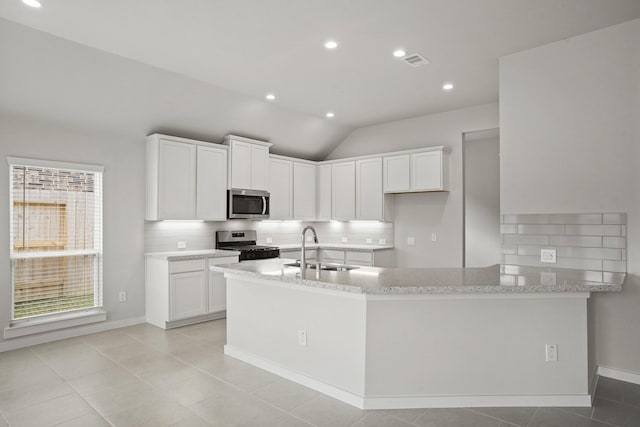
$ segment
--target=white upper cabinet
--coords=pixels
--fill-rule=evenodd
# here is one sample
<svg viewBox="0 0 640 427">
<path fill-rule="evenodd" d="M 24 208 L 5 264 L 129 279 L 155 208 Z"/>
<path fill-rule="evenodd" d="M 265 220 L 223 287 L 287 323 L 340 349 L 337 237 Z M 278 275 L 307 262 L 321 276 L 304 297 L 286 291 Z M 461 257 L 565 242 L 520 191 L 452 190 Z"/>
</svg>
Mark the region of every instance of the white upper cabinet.
<svg viewBox="0 0 640 427">
<path fill-rule="evenodd" d="M 356 160 L 356 220 L 384 220 L 383 191 L 383 165 L 382 158 L 370 158 L 372 159 Z"/>
<path fill-rule="evenodd" d="M 227 163 L 227 150 L 222 148 L 214 148 L 198 146 L 197 151 L 196 197 L 196 215 L 197 219 L 216 221 L 222 221 L 226 220 Z"/>
<path fill-rule="evenodd" d="M 147 193 L 146 220 L 191 220 L 195 219 L 214 220 L 226 220 L 226 196 L 227 148 L 220 145 L 164 135 L 154 134 L 147 138 Z"/>
<path fill-rule="evenodd" d="M 383 160 L 384 166 L 383 180 L 385 193 L 419 192 L 438 191 L 446 191 L 447 169 L 446 157 L 442 147 L 435 147 L 423 150 L 415 150 L 409 153 L 385 156 Z"/>
<path fill-rule="evenodd" d="M 324 164 L 317 167 L 316 208 L 316 219 L 322 221 L 327 221 L 331 220 L 332 214 L 332 164 Z"/>
<path fill-rule="evenodd" d="M 355 219 L 356 213 L 355 205 L 356 187 L 355 161 L 346 161 L 348 162 L 332 163 L 332 219 L 346 221 Z"/>
<path fill-rule="evenodd" d="M 269 161 L 269 177 L 270 207 L 270 219 L 279 220 L 291 220 L 293 217 L 293 161 L 271 157 Z"/>
<path fill-rule="evenodd" d="M 229 161 L 229 177 L 228 188 L 263 190 L 267 191 L 269 187 L 268 181 L 269 177 L 269 148 L 272 144 L 261 141 L 231 135 L 227 135 L 224 139 L 224 144 L 230 146 Z"/>
<path fill-rule="evenodd" d="M 293 162 L 293 218 L 296 220 L 314 220 L 316 215 L 316 168 L 315 164 L 299 162 Z"/>
</svg>

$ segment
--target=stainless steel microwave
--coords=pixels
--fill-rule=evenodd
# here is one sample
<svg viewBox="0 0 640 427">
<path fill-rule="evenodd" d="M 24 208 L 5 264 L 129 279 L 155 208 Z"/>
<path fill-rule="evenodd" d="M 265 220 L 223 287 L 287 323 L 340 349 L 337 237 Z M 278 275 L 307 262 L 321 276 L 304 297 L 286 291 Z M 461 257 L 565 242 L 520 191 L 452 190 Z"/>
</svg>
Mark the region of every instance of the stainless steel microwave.
<svg viewBox="0 0 640 427">
<path fill-rule="evenodd" d="M 234 189 L 228 190 L 228 219 L 269 219 L 269 192 L 258 190 Z"/>
</svg>

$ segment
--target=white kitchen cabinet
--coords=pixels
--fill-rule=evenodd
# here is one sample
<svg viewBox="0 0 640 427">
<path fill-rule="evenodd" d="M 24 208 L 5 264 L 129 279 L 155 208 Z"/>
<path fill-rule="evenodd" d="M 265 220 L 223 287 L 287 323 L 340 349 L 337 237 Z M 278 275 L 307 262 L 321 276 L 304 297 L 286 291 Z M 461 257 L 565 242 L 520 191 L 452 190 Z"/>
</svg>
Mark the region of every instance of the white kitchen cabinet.
<svg viewBox="0 0 640 427">
<path fill-rule="evenodd" d="M 147 137 L 147 175 L 146 179 L 147 193 L 146 220 L 226 220 L 226 186 L 227 164 L 227 148 L 221 145 L 164 135 L 154 134 Z"/>
<path fill-rule="evenodd" d="M 269 176 L 269 151 L 270 143 L 232 135 L 227 135 L 222 143 L 230 147 L 229 160 L 229 172 L 228 188 L 247 189 L 268 191 L 269 186 L 268 182 Z"/>
<path fill-rule="evenodd" d="M 384 180 L 384 192 L 406 192 L 410 191 L 411 182 L 410 155 L 406 154 L 406 155 L 389 156 L 383 158 Z"/>
<path fill-rule="evenodd" d="M 363 266 L 373 266 L 374 262 L 374 253 L 372 252 L 348 251 L 344 254 L 346 255 L 346 264 L 350 265 Z"/>
<path fill-rule="evenodd" d="M 324 164 L 318 166 L 317 169 L 316 210 L 316 220 L 321 221 L 327 221 L 331 220 L 332 214 L 332 164 Z"/>
<path fill-rule="evenodd" d="M 293 219 L 311 221 L 316 219 L 316 168 L 315 164 L 300 162 L 293 162 Z"/>
<path fill-rule="evenodd" d="M 368 267 L 393 267 L 395 264 L 393 248 L 379 250 L 363 251 L 331 249 L 320 249 L 320 262 L 325 263 L 343 264 Z"/>
<path fill-rule="evenodd" d="M 237 256 L 227 257 L 206 257 L 190 260 L 169 261 L 166 257 L 147 256 L 145 264 L 145 313 L 147 322 L 164 329 L 224 317 L 226 308 L 226 281 L 222 273 L 210 272 L 208 266 L 213 265 L 239 262 Z"/>
<path fill-rule="evenodd" d="M 270 219 L 277 220 L 291 220 L 293 217 L 293 162 L 289 160 L 285 160 L 280 158 L 271 157 L 269 161 L 269 167 Z"/>
<path fill-rule="evenodd" d="M 446 156 L 442 147 L 432 147 L 432 148 L 421 150 L 414 150 L 400 154 L 385 156 L 383 159 L 383 171 L 384 193 L 422 192 L 439 191 L 446 191 L 447 181 L 447 162 Z"/>
<path fill-rule="evenodd" d="M 196 197 L 196 218 L 200 220 L 223 221 L 227 219 L 226 205 L 227 177 L 227 149 L 198 146 L 197 151 Z"/>
<path fill-rule="evenodd" d="M 332 219 L 344 221 L 354 220 L 356 216 L 356 175 L 355 170 L 356 168 L 355 161 L 346 161 L 348 162 L 332 163 Z"/>
<path fill-rule="evenodd" d="M 371 158 L 371 159 L 356 160 L 356 220 L 384 220 L 383 177 L 383 169 L 382 158 Z"/>
</svg>

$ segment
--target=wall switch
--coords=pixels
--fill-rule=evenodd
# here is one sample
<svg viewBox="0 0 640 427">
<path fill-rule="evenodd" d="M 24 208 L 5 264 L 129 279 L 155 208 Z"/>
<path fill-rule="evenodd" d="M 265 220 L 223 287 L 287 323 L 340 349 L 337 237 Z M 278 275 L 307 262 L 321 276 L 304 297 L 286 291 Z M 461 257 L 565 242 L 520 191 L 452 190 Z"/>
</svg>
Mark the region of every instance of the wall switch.
<svg viewBox="0 0 640 427">
<path fill-rule="evenodd" d="M 557 262 L 556 255 L 556 250 L 554 249 L 541 249 L 541 254 L 540 261 L 543 263 L 555 263 Z"/>
<path fill-rule="evenodd" d="M 432 242 L 436 242 L 437 240 L 437 234 L 436 232 L 432 232 L 431 235 L 431 240 Z"/>
<path fill-rule="evenodd" d="M 369 238 L 366 238 L 366 242 L 367 244 L 371 244 L 373 243 L 373 239 Z"/>
<path fill-rule="evenodd" d="M 381 239 L 378 240 L 378 243 L 381 245 L 386 245 L 386 239 L 381 238 Z"/>
<path fill-rule="evenodd" d="M 555 344 L 548 344 L 545 346 L 546 360 L 548 362 L 554 362 L 558 360 L 558 346 Z"/>
<path fill-rule="evenodd" d="M 266 241 L 267 244 L 271 244 L 273 243 L 273 239 L 270 237 L 266 237 L 265 241 Z"/>
<path fill-rule="evenodd" d="M 407 245 L 411 246 L 415 245 L 415 237 L 408 237 L 407 240 Z"/>
<path fill-rule="evenodd" d="M 299 330 L 298 333 L 298 341 L 300 346 L 302 346 L 306 347 L 307 345 L 307 334 L 306 330 Z"/>
<path fill-rule="evenodd" d="M 341 236 L 341 241 L 342 243 L 346 243 L 348 242 L 348 238 L 344 236 L 342 238 Z"/>
<path fill-rule="evenodd" d="M 119 294 L 119 302 L 126 302 L 127 300 L 127 295 L 126 291 L 120 291 Z"/>
<path fill-rule="evenodd" d="M 181 241 L 177 242 L 177 248 L 180 249 L 186 249 L 187 245 L 188 244 L 184 241 Z"/>
</svg>

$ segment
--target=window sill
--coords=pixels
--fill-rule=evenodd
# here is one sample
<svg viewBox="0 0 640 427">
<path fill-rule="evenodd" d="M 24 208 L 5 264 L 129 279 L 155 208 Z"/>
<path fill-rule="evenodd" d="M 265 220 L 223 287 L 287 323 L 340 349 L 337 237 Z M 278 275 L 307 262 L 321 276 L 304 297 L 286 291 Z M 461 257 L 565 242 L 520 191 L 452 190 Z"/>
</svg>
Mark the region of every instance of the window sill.
<svg viewBox="0 0 640 427">
<path fill-rule="evenodd" d="M 28 321 L 11 326 L 4 329 L 4 339 L 9 339 L 46 332 L 57 330 L 99 322 L 106 321 L 107 317 L 107 313 L 101 309 L 89 311 L 78 313 L 70 313 L 59 317 L 40 320 Z"/>
</svg>

